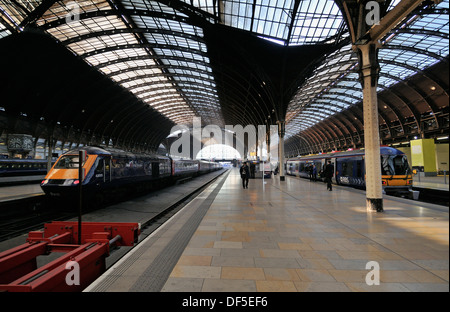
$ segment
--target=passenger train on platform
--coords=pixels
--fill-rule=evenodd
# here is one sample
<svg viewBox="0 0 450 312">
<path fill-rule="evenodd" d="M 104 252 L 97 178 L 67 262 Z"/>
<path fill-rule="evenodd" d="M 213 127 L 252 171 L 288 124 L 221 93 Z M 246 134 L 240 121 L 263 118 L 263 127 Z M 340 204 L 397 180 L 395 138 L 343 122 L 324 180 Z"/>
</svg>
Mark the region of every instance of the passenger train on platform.
<svg viewBox="0 0 450 312">
<path fill-rule="evenodd" d="M 219 163 L 200 160 L 175 160 L 170 157 L 142 154 L 135 154 L 116 149 L 90 146 L 81 148 L 86 151 L 86 157 L 81 161 L 84 169 L 84 179 L 81 183 L 83 187 L 83 198 L 86 202 L 98 204 L 123 194 L 140 193 L 163 187 L 176 181 L 221 169 L 222 167 Z M 67 202 L 73 199 L 77 199 L 79 186 L 79 149 L 74 149 L 60 156 L 41 184 L 43 191 L 52 198 L 61 198 Z"/>
<path fill-rule="evenodd" d="M 326 161 L 331 160 L 334 167 L 334 172 L 332 180 L 334 184 L 345 185 L 365 189 L 365 151 L 362 149 L 349 151 L 299 157 L 287 160 L 286 171 L 287 174 L 301 177 L 309 178 L 313 165 L 315 165 L 319 179 L 322 180 L 319 174 L 325 167 Z M 387 194 L 404 195 L 409 195 L 412 190 L 413 173 L 408 163 L 407 156 L 401 151 L 397 149 L 381 145 L 380 150 L 382 173 L 382 184 L 383 192 Z"/>
<path fill-rule="evenodd" d="M 0 159 L 0 185 L 9 185 L 34 182 L 41 181 L 47 172 L 47 160 L 37 159 Z"/>
</svg>

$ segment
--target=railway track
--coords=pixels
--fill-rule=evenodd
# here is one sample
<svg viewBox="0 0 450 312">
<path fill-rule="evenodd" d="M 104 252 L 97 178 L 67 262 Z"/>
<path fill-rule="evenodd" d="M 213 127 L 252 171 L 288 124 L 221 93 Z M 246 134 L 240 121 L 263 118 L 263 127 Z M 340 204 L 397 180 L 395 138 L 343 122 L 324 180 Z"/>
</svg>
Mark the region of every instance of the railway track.
<svg viewBox="0 0 450 312">
<path fill-rule="evenodd" d="M 31 231 L 40 229 L 44 223 L 47 223 L 53 221 L 61 221 L 69 219 L 75 215 L 72 213 L 63 213 L 55 211 L 45 211 L 43 212 L 38 212 L 24 216 L 5 219 L 0 222 L 0 242 L 27 233 Z"/>
<path fill-rule="evenodd" d="M 53 221 L 63 221 L 75 218 L 77 216 L 77 212 L 60 211 L 55 203 L 48 201 L 44 195 L 31 198 L 27 198 L 22 200 L 18 200 L 4 204 L 0 208 L 0 242 L 10 239 L 29 232 L 35 230 L 42 228 L 43 224 Z M 176 202 L 170 203 L 167 206 L 145 222 L 141 224 L 143 231 L 143 238 L 155 230 L 211 183 L 217 179 L 221 174 L 215 177 L 199 188 L 193 191 L 188 193 Z M 154 195 L 159 190 L 145 194 L 141 194 L 137 197 Z M 124 202 L 131 200 L 136 197 L 126 198 L 120 202 Z M 102 208 L 106 208 L 119 202 L 113 202 Z"/>
</svg>

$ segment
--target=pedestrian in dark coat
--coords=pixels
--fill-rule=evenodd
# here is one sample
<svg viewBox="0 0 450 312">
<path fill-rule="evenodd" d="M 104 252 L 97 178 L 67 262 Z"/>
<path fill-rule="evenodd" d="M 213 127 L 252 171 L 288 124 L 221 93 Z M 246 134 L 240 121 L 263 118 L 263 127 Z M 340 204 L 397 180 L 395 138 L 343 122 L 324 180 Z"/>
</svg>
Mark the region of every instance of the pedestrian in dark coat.
<svg viewBox="0 0 450 312">
<path fill-rule="evenodd" d="M 325 180 L 327 184 L 327 190 L 332 191 L 332 179 L 334 171 L 334 167 L 331 163 L 331 160 L 328 160 L 325 168 L 324 171 Z"/>
<path fill-rule="evenodd" d="M 248 186 L 250 175 L 250 169 L 247 164 L 248 163 L 244 162 L 240 169 L 240 173 L 242 181 L 242 184 L 244 189 L 247 188 L 248 190 Z"/>
</svg>

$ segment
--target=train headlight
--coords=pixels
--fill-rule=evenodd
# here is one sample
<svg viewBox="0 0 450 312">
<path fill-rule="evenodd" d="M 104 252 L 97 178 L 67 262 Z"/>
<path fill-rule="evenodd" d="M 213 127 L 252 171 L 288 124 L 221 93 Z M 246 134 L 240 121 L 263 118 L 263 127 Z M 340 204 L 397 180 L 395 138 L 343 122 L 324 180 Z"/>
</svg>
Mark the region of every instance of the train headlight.
<svg viewBox="0 0 450 312">
<path fill-rule="evenodd" d="M 48 183 L 48 179 L 46 179 L 41 182 L 41 186 L 46 185 Z"/>
<path fill-rule="evenodd" d="M 75 179 L 66 179 L 62 185 L 65 186 L 70 186 L 79 184 L 79 180 Z"/>
</svg>

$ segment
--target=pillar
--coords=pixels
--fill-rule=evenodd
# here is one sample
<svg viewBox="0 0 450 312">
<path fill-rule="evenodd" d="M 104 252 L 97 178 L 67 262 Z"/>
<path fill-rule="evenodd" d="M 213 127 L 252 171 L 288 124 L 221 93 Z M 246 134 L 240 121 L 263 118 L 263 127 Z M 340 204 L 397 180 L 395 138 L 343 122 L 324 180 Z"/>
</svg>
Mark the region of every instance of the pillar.
<svg viewBox="0 0 450 312">
<path fill-rule="evenodd" d="M 366 206 L 368 211 L 372 211 L 383 212 L 383 206 L 381 170 L 380 147 L 379 120 L 377 94 L 378 72 L 379 74 L 378 55 L 379 43 L 370 42 L 367 44 L 353 46 L 358 50 L 359 64 L 359 70 L 360 80 L 363 90 L 363 109 L 364 121 L 365 161 L 366 183 Z"/>
<path fill-rule="evenodd" d="M 279 143 L 278 147 L 279 157 L 279 165 L 280 181 L 285 181 L 285 170 L 284 165 L 285 161 L 284 148 L 285 125 L 285 121 L 278 121 L 278 129 Z"/>
</svg>

